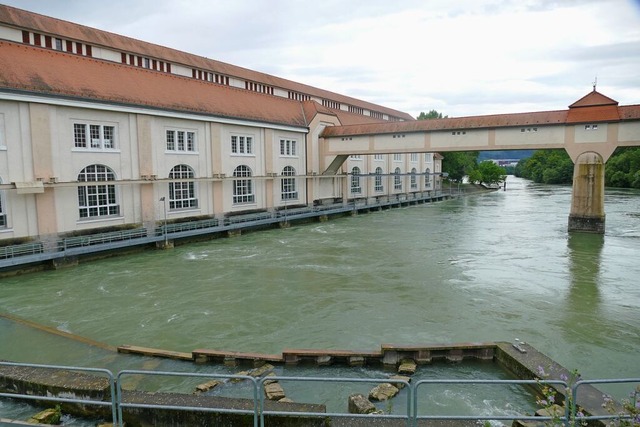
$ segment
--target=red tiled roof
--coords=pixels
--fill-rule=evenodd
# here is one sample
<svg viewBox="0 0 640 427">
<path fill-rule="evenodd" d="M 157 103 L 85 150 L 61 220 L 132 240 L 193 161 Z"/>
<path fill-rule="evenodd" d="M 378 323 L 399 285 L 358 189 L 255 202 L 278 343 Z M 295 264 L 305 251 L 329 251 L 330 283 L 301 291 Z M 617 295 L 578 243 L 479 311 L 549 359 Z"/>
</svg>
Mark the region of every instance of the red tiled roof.
<svg viewBox="0 0 640 427">
<path fill-rule="evenodd" d="M 618 106 L 618 102 L 598 92 L 594 89 L 594 90 L 580 99 L 569 106 L 570 109 L 574 108 L 587 107 L 597 106 L 614 105 Z"/>
<path fill-rule="evenodd" d="M 236 118 L 278 124 L 307 127 L 300 102 L 177 76 L 56 51 L 8 42 L 0 42 L 0 90 L 17 90 L 43 95 L 51 95 L 140 106 L 232 118 Z"/>
<path fill-rule="evenodd" d="M 71 39 L 94 45 L 102 46 L 129 53 L 135 53 L 157 59 L 185 65 L 229 76 L 233 76 L 246 80 L 294 91 L 351 105 L 383 113 L 406 120 L 415 120 L 412 116 L 403 112 L 343 95 L 252 70 L 180 51 L 89 27 L 0 4 L 0 22 L 18 27 Z"/>
<path fill-rule="evenodd" d="M 358 124 L 350 126 L 327 127 L 321 136 L 327 137 L 350 135 L 373 134 L 430 131 L 441 130 L 519 126 L 529 126 L 565 123 L 567 111 L 548 111 L 546 112 L 520 113 L 510 114 L 478 116 L 424 120 L 405 122 L 382 123 L 372 124 Z"/>
<path fill-rule="evenodd" d="M 567 110 L 548 111 L 495 115 L 471 116 L 467 117 L 420 120 L 408 122 L 401 122 L 370 124 L 356 124 L 349 126 L 326 127 L 321 136 L 328 137 L 410 132 L 462 129 L 552 125 L 557 124 L 573 123 L 616 122 L 622 120 L 640 120 L 640 105 L 617 106 L 617 102 L 595 91 L 575 103 Z"/>
<path fill-rule="evenodd" d="M 620 120 L 640 120 L 640 105 L 631 105 L 629 106 L 622 106 L 618 107 L 619 114 Z"/>
</svg>

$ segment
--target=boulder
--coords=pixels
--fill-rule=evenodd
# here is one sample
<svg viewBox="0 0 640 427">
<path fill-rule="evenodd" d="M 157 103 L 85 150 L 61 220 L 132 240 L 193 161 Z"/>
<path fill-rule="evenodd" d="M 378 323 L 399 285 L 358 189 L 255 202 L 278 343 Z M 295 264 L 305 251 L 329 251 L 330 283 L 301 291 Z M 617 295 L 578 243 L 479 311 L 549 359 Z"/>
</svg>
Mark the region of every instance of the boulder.
<svg viewBox="0 0 640 427">
<path fill-rule="evenodd" d="M 411 381 L 411 377 L 407 376 L 399 375 L 394 375 L 389 377 L 390 380 L 399 380 L 409 382 Z M 401 382 L 397 382 L 399 383 L 392 383 L 393 385 L 399 389 L 405 388 L 405 384 Z"/>
<path fill-rule="evenodd" d="M 373 388 L 369 393 L 369 398 L 376 401 L 384 401 L 394 397 L 399 391 L 399 389 L 393 385 L 389 383 L 383 383 Z"/>
<path fill-rule="evenodd" d="M 283 389 L 281 385 L 277 382 L 273 382 L 269 384 L 265 384 L 264 389 L 265 395 L 268 400 L 273 400 L 278 401 L 286 397 Z"/>
<path fill-rule="evenodd" d="M 28 420 L 29 423 L 40 424 L 44 424 L 59 425 L 61 420 L 62 414 L 60 408 L 52 409 L 51 408 L 40 412 L 32 417 Z"/>
<path fill-rule="evenodd" d="M 369 414 L 375 412 L 376 408 L 371 401 L 368 400 L 364 395 L 360 394 L 356 394 L 349 396 L 348 405 L 348 412 L 352 414 Z"/>
<path fill-rule="evenodd" d="M 417 366 L 416 362 L 414 360 L 410 359 L 404 359 L 400 362 L 400 366 L 398 368 L 398 374 L 412 375 L 416 372 Z"/>
<path fill-rule="evenodd" d="M 264 381 L 263 379 L 263 384 L 265 385 L 273 383 L 278 381 L 275 379 L 268 379 L 271 377 L 275 377 L 276 375 L 276 374 L 272 372 L 267 375 L 266 374 Z"/>
<path fill-rule="evenodd" d="M 214 388 L 221 384 L 222 384 L 222 382 L 218 380 L 212 380 L 205 383 L 196 386 L 196 393 L 202 393 Z"/>
<path fill-rule="evenodd" d="M 249 375 L 255 377 L 259 377 L 270 371 L 274 370 L 274 366 L 270 364 L 266 363 L 265 364 L 257 368 L 253 369 L 249 371 Z"/>
</svg>

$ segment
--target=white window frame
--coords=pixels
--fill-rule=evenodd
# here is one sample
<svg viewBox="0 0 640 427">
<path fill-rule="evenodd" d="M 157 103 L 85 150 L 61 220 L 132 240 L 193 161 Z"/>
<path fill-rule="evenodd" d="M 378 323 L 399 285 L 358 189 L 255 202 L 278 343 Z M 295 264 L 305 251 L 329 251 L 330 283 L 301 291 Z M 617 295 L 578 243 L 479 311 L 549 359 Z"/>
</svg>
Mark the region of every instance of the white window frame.
<svg viewBox="0 0 640 427">
<path fill-rule="evenodd" d="M 411 153 L 410 157 L 410 161 L 416 163 L 414 162 L 418 162 L 418 153 Z"/>
<path fill-rule="evenodd" d="M 84 185 L 78 185 L 78 196 L 79 218 L 82 220 L 88 220 L 120 216 L 120 208 L 115 184 L 104 184 L 101 182 L 107 182 L 116 180 L 114 171 L 105 165 L 97 164 L 93 164 L 82 169 L 78 176 L 78 182 L 91 182 L 90 184 Z"/>
<path fill-rule="evenodd" d="M 431 180 L 430 179 L 430 175 L 431 173 L 429 168 L 426 168 L 425 172 L 425 176 L 424 183 L 425 187 L 430 187 Z"/>
<path fill-rule="evenodd" d="M 412 190 L 416 190 L 418 188 L 417 177 L 417 170 L 416 168 L 412 168 L 410 178 L 410 187 Z"/>
<path fill-rule="evenodd" d="M 251 204 L 255 203 L 254 182 L 251 178 L 253 176 L 251 168 L 245 165 L 240 165 L 235 168 L 233 174 L 234 178 L 233 183 L 233 205 L 247 204 Z"/>
<path fill-rule="evenodd" d="M 402 154 L 400 153 L 394 153 L 393 156 L 393 161 L 398 162 L 402 161 Z"/>
<path fill-rule="evenodd" d="M 383 171 L 381 167 L 377 167 L 375 171 L 374 186 L 374 191 L 379 192 L 383 192 L 384 190 L 383 179 L 382 175 Z"/>
<path fill-rule="evenodd" d="M 297 142 L 299 141 L 293 139 L 280 138 L 280 157 L 298 157 Z"/>
<path fill-rule="evenodd" d="M 116 151 L 116 135 L 117 133 L 116 126 L 111 124 L 109 125 L 94 123 L 90 123 L 74 122 L 73 129 L 74 150 L 101 151 Z"/>
<path fill-rule="evenodd" d="M 374 160 L 377 161 L 383 161 L 384 159 L 384 154 L 374 154 Z"/>
<path fill-rule="evenodd" d="M 298 195 L 296 179 L 295 177 L 296 173 L 295 169 L 291 166 L 287 166 L 282 169 L 281 188 L 281 198 L 283 201 L 294 200 L 298 200 Z"/>
<path fill-rule="evenodd" d="M 230 146 L 232 155 L 247 156 L 253 156 L 255 147 L 254 144 L 254 137 L 251 135 L 243 135 L 235 134 L 230 136 Z"/>
<path fill-rule="evenodd" d="M 359 167 L 356 166 L 352 168 L 351 173 L 351 179 L 350 190 L 352 194 L 361 194 L 362 192 L 361 179 L 361 171 Z"/>
<path fill-rule="evenodd" d="M 169 209 L 172 211 L 191 209 L 197 209 L 198 205 L 197 190 L 195 181 L 182 181 L 188 179 L 195 179 L 195 172 L 189 165 L 180 164 L 173 167 L 169 174 L 169 179 L 180 179 L 181 181 L 169 182 Z"/>
<path fill-rule="evenodd" d="M 399 167 L 396 167 L 394 171 L 394 190 L 402 190 L 402 182 L 401 171 Z"/>
<path fill-rule="evenodd" d="M 195 131 L 172 129 L 166 129 L 165 134 L 165 151 L 173 153 L 197 153 L 197 146 L 196 142 L 197 140 Z"/>
</svg>

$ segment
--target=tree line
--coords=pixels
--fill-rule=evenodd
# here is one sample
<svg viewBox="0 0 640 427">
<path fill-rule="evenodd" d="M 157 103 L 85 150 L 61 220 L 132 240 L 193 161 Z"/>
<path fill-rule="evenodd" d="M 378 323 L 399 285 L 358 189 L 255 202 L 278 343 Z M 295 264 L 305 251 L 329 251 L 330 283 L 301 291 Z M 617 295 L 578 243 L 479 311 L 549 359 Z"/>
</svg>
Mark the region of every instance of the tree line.
<svg viewBox="0 0 640 427">
<path fill-rule="evenodd" d="M 532 180 L 537 183 L 554 184 L 572 184 L 574 164 L 565 150 L 538 150 L 531 157 L 519 161 L 514 172 L 516 176 Z M 640 188 L 640 147 L 619 147 L 607 161 L 605 167 L 605 187 Z"/>
</svg>

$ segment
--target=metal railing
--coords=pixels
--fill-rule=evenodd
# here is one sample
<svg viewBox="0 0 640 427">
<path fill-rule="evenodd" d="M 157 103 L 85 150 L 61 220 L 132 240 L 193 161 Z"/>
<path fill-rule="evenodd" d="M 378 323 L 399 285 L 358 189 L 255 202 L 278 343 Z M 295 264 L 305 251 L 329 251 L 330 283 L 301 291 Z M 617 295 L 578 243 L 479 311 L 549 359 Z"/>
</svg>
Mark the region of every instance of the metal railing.
<svg viewBox="0 0 640 427">
<path fill-rule="evenodd" d="M 137 239 L 147 237 L 148 233 L 145 228 L 139 228 L 135 229 L 102 233 L 85 235 L 65 238 L 57 242 L 58 251 L 65 251 L 72 248 L 97 245 L 108 243 Z"/>
<path fill-rule="evenodd" d="M 420 408 L 426 403 L 420 401 L 421 390 L 428 386 L 441 385 L 459 385 L 518 386 L 535 387 L 547 385 L 566 391 L 571 402 L 578 402 L 578 392 L 584 387 L 588 387 L 594 384 L 624 384 L 629 383 L 640 384 L 640 378 L 585 380 L 581 380 L 572 385 L 560 380 L 471 380 L 424 379 L 413 382 L 393 378 L 304 377 L 271 375 L 258 378 L 250 376 L 201 373 L 134 370 L 123 370 L 116 376 L 106 369 L 4 362 L 0 362 L 0 366 L 8 366 L 96 373 L 106 376 L 109 382 L 110 396 L 101 401 L 83 398 L 65 397 L 56 397 L 48 393 L 44 395 L 34 395 L 32 391 L 21 393 L 0 393 L 0 397 L 27 399 L 38 401 L 63 402 L 111 407 L 112 420 L 115 425 L 123 426 L 124 419 L 123 408 L 140 408 L 194 412 L 204 412 L 252 415 L 254 427 L 264 427 L 266 423 L 265 417 L 270 415 L 336 418 L 343 417 L 356 418 L 406 420 L 406 427 L 417 427 L 419 420 L 529 420 L 558 422 L 567 427 L 577 422 L 596 420 L 617 420 L 629 419 L 629 414 L 602 414 L 606 395 L 602 395 L 603 402 L 590 402 L 599 414 L 583 415 L 577 411 L 577 405 L 565 405 L 564 413 L 555 417 L 547 416 L 535 416 L 516 413 L 507 415 L 496 414 L 482 415 L 459 415 L 421 414 Z M 400 392 L 405 394 L 407 404 L 403 414 L 360 414 L 321 412 L 301 412 L 270 410 L 265 409 L 265 398 L 262 392 L 266 381 L 318 383 L 373 383 L 377 384 L 388 383 L 405 385 Z M 135 403 L 128 399 L 122 388 L 123 379 L 133 376 L 195 377 L 200 378 L 249 381 L 251 397 L 248 405 L 251 409 L 241 409 L 207 406 L 192 406 L 155 403 Z M 635 394 L 633 405 L 637 404 L 639 396 Z M 514 399 L 518 398 L 518 394 L 514 394 Z"/>
<path fill-rule="evenodd" d="M 229 216 L 222 219 L 213 218 L 160 225 L 150 230 L 142 228 L 77 236 L 23 244 L 0 247 L 0 269 L 29 263 L 40 262 L 122 248 L 159 242 L 163 239 L 174 239 L 187 238 L 199 235 L 222 232 L 256 226 L 261 226 L 289 221 L 300 220 L 326 215 L 338 214 L 367 209 L 373 209 L 413 202 L 438 200 L 447 195 L 438 189 L 409 195 L 395 194 L 380 200 L 372 200 L 368 198 L 354 199 L 346 202 L 286 209 Z"/>
<path fill-rule="evenodd" d="M 10 393 L 0 392 L 0 397 L 17 398 L 38 401 L 42 401 L 63 402 L 90 405 L 103 406 L 110 406 L 112 419 L 117 421 L 117 401 L 115 398 L 116 393 L 114 376 L 108 369 L 75 367 L 51 365 L 7 362 L 0 361 L 0 366 L 6 366 L 52 370 L 59 370 L 88 373 L 95 373 L 104 374 L 107 378 L 109 382 L 110 396 L 109 400 L 100 400 L 69 397 L 57 397 L 49 395 L 34 395 L 33 392 L 17 393 Z"/>
<path fill-rule="evenodd" d="M 0 259 L 12 258 L 31 255 L 38 254 L 43 252 L 43 242 L 37 242 L 35 243 L 31 243 L 15 245 L 0 247 Z"/>
<path fill-rule="evenodd" d="M 260 393 L 260 418 L 261 426 L 265 426 L 265 415 L 309 416 L 330 417 L 370 418 L 374 416 L 381 419 L 402 419 L 406 420 L 408 426 L 410 426 L 411 419 L 411 400 L 407 398 L 407 406 L 405 415 L 379 414 L 374 415 L 368 414 L 335 413 L 325 412 L 295 412 L 273 411 L 268 411 L 264 409 L 264 395 Z M 370 383 L 379 384 L 383 383 L 402 384 L 410 390 L 409 395 L 411 395 L 410 383 L 404 380 L 387 378 L 383 379 L 345 378 L 300 377 L 274 376 L 262 377 L 259 382 L 262 388 L 265 381 L 289 381 L 335 383 Z"/>
<path fill-rule="evenodd" d="M 250 376 L 240 375 L 209 374 L 197 373 L 172 372 L 154 371 L 127 370 L 122 370 L 117 377 L 117 392 L 114 404 L 116 405 L 118 414 L 118 425 L 121 427 L 124 425 L 122 408 L 141 408 L 171 410 L 193 411 L 222 413 L 243 414 L 253 415 L 254 421 L 254 427 L 258 427 L 258 416 L 259 412 L 258 401 L 258 388 L 256 379 Z M 165 376 L 184 377 L 217 378 L 239 380 L 247 380 L 251 382 L 253 387 L 253 410 L 234 409 L 230 408 L 200 407 L 175 405 L 150 404 L 138 403 L 128 403 L 124 401 L 122 388 L 121 385 L 123 376 L 140 375 Z"/>
</svg>

